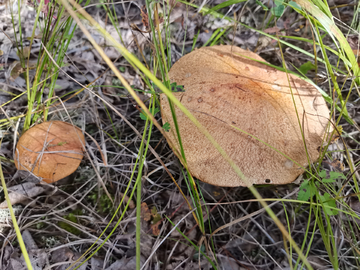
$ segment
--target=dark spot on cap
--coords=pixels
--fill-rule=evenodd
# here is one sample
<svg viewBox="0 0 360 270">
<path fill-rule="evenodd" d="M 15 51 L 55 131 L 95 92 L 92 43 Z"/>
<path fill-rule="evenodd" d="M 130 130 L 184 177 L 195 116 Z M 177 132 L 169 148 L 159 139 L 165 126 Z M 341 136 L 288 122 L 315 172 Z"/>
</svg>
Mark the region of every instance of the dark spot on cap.
<svg viewBox="0 0 360 270">
<path fill-rule="evenodd" d="M 271 180 L 269 179 L 265 179 L 265 183 L 269 184 L 270 182 L 271 184 Z"/>
<path fill-rule="evenodd" d="M 203 100 L 201 96 L 198 100 L 198 101 L 200 104 Z"/>
</svg>

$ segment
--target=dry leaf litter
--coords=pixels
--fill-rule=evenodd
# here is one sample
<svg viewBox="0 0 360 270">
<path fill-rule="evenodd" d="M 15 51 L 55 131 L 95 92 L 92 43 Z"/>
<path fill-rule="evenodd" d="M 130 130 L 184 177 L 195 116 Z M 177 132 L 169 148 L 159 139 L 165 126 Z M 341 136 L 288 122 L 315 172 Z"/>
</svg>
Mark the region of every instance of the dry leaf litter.
<svg viewBox="0 0 360 270">
<path fill-rule="evenodd" d="M 137 156 L 141 139 L 133 131 L 144 132 L 144 123 L 126 90 L 112 86 L 122 86 L 111 71 L 98 78 L 108 67 L 80 30 L 76 30 L 67 52 L 62 69 L 56 82 L 56 96 L 60 97 L 72 91 L 82 89 L 77 83 L 85 84 L 95 81 L 93 90 L 83 92 L 50 111 L 50 120 L 59 120 L 74 124 L 93 138 L 86 138 L 88 157 L 82 161 L 77 171 L 53 185 L 42 184 L 31 173 L 17 172 L 14 163 L 2 163 L 5 178 L 24 241 L 35 269 L 68 269 L 73 263 L 85 262 L 78 269 L 135 269 L 135 236 L 136 208 L 129 207 L 115 232 L 98 252 L 86 262 L 82 261 L 81 255 L 93 244 L 107 225 L 124 195 L 125 188 L 129 181 Z M 141 219 L 141 264 L 147 269 L 211 269 L 209 262 L 193 248 L 165 217 L 170 217 L 180 231 L 196 244 L 203 243 L 201 247 L 205 252 L 210 242 L 200 242 L 202 236 L 183 198 L 157 159 L 149 152 L 146 160 L 142 179 L 143 187 L 141 201 L 147 205 L 150 216 Z M 214 235 L 215 255 L 220 269 L 291 269 L 282 236 L 274 222 L 263 212 L 253 216 L 248 215 L 262 209 L 258 202 L 248 201 L 234 204 L 209 205 L 204 218 L 213 231 L 240 218 L 246 217 Z M 276 42 L 242 26 L 235 29 L 225 19 L 203 16 L 193 9 L 177 3 L 171 16 L 171 35 L 172 64 L 191 50 L 193 39 L 199 30 L 196 47 L 201 47 L 219 28 L 232 27 L 224 43 L 255 51 L 272 64 L 282 66 L 282 58 Z M 14 31 L 19 35 L 19 25 L 18 16 L 11 18 L 6 5 L 0 5 L 0 66 L 1 104 L 8 103 L 0 114 L 3 119 L 27 112 L 27 95 L 8 102 L 16 95 L 26 92 L 26 83 L 15 45 L 8 39 L 15 40 Z M 119 20 L 118 24 L 125 46 L 141 60 L 138 47 L 144 50 L 146 59 L 150 59 L 151 40 L 149 35 L 131 29 L 131 24 L 135 24 L 143 31 L 147 30 L 142 23 L 141 10 L 143 0 L 114 5 Z M 2 193 L 0 193 L 0 220 L 1 236 L 0 269 L 12 270 L 24 268 L 24 262 Z M 309 209 L 285 202 L 273 204 L 272 209 L 285 225 L 289 219 L 293 239 L 301 245 L 307 225 L 313 229 L 313 221 L 308 225 Z M 349 219 L 342 214 L 331 219 L 338 247 L 341 269 L 357 269 L 355 259 L 352 255 L 350 232 L 339 227 Z M 201 190 L 207 203 L 243 201 L 254 198 L 246 188 L 221 188 L 199 183 Z M 264 19 L 270 16 L 254 1 L 233 5 L 221 11 L 228 15 L 238 12 L 240 22 L 260 30 Z M 179 162 L 158 131 L 154 130 L 151 145 L 182 188 L 187 190 Z M 303 37 L 312 39 L 305 21 L 300 15 L 287 11 L 268 32 Z M 312 248 L 308 258 L 314 269 L 332 269 L 320 233 L 315 230 Z M 1 156 L 11 160 L 14 152 L 14 134 L 21 134 L 23 124 L 22 120 L 1 131 Z M 285 186 L 257 188 L 264 198 L 287 198 L 296 199 L 299 184 L 290 184 Z M 22 4 L 20 10 L 24 47 L 28 47 L 36 12 L 30 5 Z M 115 64 L 122 72 L 123 77 L 135 88 L 144 90 L 145 85 L 140 76 L 121 56 Z M 105 11 L 96 5 L 86 9 L 100 25 L 120 42 L 116 29 L 110 24 Z M 353 162 L 359 162 L 359 132 L 343 121 L 343 128 L 347 135 L 344 142 L 353 149 Z M 285 60 L 289 69 L 293 69 L 292 64 L 297 67 L 311 59 L 289 47 L 283 47 Z M 30 81 L 34 79 L 36 62 L 41 46 L 40 39 L 36 39 L 31 49 L 25 49 L 24 54 L 29 55 Z M 87 25 L 88 29 L 95 40 L 113 61 L 119 57 L 119 53 L 105 41 L 103 37 Z M 343 141 L 339 141 L 331 147 L 332 153 L 325 161 L 327 171 L 335 170 L 331 163 L 336 159 L 343 163 L 343 156 L 336 151 L 344 149 Z M 359 123 L 360 110 L 358 105 L 359 99 L 352 94 L 348 107 L 350 117 Z M 327 77 L 325 69 L 321 66 L 316 77 L 312 69 L 307 75 L 325 90 Z M 350 26 L 353 10 L 346 6 L 334 10 L 334 16 L 341 14 L 341 21 Z M 122 207 L 99 243 L 110 233 L 124 208 Z M 345 83 L 344 91 L 345 95 L 351 83 L 346 76 L 339 75 L 338 80 Z M 114 106 L 124 119 L 105 106 L 98 96 Z M 312 46 L 294 41 L 295 45 L 302 47 L 306 51 L 312 51 Z M 49 90 L 45 85 L 42 102 L 46 101 Z M 359 202 L 352 198 L 351 206 L 357 211 Z M 17 2 L 10 5 L 16 15 L 18 7 Z M 139 97 L 146 102 L 148 97 L 140 92 Z M 343 192 L 346 196 L 352 192 L 347 186 Z M 324 39 L 327 45 L 334 47 L 330 40 Z M 40 38 L 43 33 L 38 31 L 34 34 Z M 223 1 L 212 1 L 213 6 Z M 336 64 L 337 59 L 331 58 L 332 63 Z M 205 3 L 195 1 L 199 6 Z M 293 263 L 298 258 L 294 254 Z M 345 166 L 344 173 L 350 169 Z M 207 226 L 207 234 L 211 233 Z"/>
</svg>

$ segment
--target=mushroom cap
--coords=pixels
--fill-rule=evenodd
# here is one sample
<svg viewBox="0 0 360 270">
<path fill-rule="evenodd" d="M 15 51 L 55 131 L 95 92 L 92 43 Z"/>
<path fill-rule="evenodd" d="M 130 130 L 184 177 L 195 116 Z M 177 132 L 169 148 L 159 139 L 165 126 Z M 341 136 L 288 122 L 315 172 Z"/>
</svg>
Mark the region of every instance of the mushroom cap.
<svg viewBox="0 0 360 270">
<path fill-rule="evenodd" d="M 42 180 L 48 183 L 53 183 L 73 173 L 78 167 L 83 157 L 83 147 L 85 144 L 85 139 L 81 130 L 71 124 L 60 121 L 48 121 L 34 126 L 25 132 L 20 138 L 17 144 L 14 160 L 17 169 L 30 171 L 35 175 L 42 178 Z"/>
<path fill-rule="evenodd" d="M 250 57 L 257 60 L 266 61 L 256 54 L 233 46 L 213 46 L 199 49 L 187 54 L 174 64 L 169 73 L 170 81 L 184 86 L 184 92 L 173 92 L 175 96 L 197 119 L 210 133 L 240 169 L 251 184 L 284 184 L 292 182 L 303 172 L 309 161 L 314 162 L 320 157 L 318 149 L 323 143 L 324 137 L 327 133 L 329 118 L 329 111 L 324 99 L 314 86 L 295 76 L 246 58 Z M 211 184 L 221 186 L 247 186 L 217 150 L 191 121 L 176 107 L 176 114 L 189 171 L 194 177 Z M 161 94 L 160 98 L 162 119 L 163 123 L 169 122 L 171 129 L 165 138 L 178 157 L 180 150 L 168 101 L 166 94 Z"/>
</svg>

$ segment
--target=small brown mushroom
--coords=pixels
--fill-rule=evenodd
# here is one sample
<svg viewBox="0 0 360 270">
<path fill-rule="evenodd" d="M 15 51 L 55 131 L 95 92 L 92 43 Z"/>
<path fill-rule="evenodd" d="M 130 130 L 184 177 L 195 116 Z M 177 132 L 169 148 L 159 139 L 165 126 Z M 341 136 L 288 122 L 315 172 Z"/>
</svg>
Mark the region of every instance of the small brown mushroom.
<svg viewBox="0 0 360 270">
<path fill-rule="evenodd" d="M 49 121 L 36 125 L 25 132 L 20 138 L 17 144 L 14 160 L 18 170 L 25 170 L 30 171 L 35 175 L 42 178 L 42 180 L 48 183 L 53 183 L 73 173 L 78 167 L 83 157 L 83 147 L 85 144 L 85 139 L 83 134 L 80 129 L 68 123 L 60 121 Z"/>
<path fill-rule="evenodd" d="M 169 76 L 171 81 L 184 86 L 184 92 L 173 93 L 210 133 L 236 164 L 251 184 L 284 184 L 292 182 L 303 172 L 309 161 L 314 162 L 320 157 L 318 149 L 322 144 L 329 128 L 329 111 L 323 98 L 315 87 L 296 76 L 282 72 L 247 58 L 266 61 L 254 53 L 232 46 L 213 46 L 196 50 L 183 57 L 170 69 Z M 191 174 L 202 181 L 218 186 L 240 186 L 245 184 L 216 149 L 198 129 L 177 107 L 176 113 L 188 167 Z M 169 122 L 171 128 L 166 140 L 178 156 L 180 152 L 174 125 L 166 94 L 161 94 L 160 98 L 163 123 Z"/>
</svg>

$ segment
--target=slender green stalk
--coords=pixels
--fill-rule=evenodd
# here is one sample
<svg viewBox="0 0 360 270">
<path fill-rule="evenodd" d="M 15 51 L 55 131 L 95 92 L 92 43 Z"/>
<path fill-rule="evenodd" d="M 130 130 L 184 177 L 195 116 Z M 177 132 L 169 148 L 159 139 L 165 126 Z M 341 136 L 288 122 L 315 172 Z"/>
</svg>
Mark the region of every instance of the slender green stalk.
<svg viewBox="0 0 360 270">
<path fill-rule="evenodd" d="M 140 171 L 139 171 L 136 182 L 137 182 L 137 188 L 136 186 L 137 191 L 136 204 L 136 218 L 137 216 L 136 223 L 136 270 L 140 270 L 141 264 L 140 266 L 141 248 L 141 197 L 141 185 L 142 175 Z M 143 145 L 142 143 L 138 153 L 140 157 L 139 164 L 143 164 L 144 160 L 143 155 Z M 144 130 L 144 135 L 143 139 L 145 138 L 148 121 L 147 119 Z"/>
<path fill-rule="evenodd" d="M 147 118 L 144 128 L 144 131 L 141 145 L 140 146 L 139 152 L 140 160 L 139 158 L 140 167 L 138 173 L 137 180 L 137 194 L 136 203 L 137 207 L 136 212 L 137 219 L 136 220 L 136 270 L 140 270 L 141 266 L 140 264 L 141 252 L 141 198 L 141 192 L 142 170 L 142 166 L 144 163 L 144 143 L 149 122 L 149 118 Z M 155 102 L 151 102 L 153 103 L 149 105 L 152 106 L 152 114 L 154 112 L 155 106 L 154 107 Z M 150 131 L 148 135 L 147 145 L 148 147 L 150 139 L 151 133 Z"/>
<path fill-rule="evenodd" d="M 10 214 L 17 237 L 18 242 L 24 258 L 28 270 L 32 270 L 33 268 L 27 251 L 23 240 L 19 226 L 18 226 L 16 218 L 11 203 L 7 189 L 2 169 L 2 165 L 0 160 L 0 171 L 1 185 L 2 183 L 3 190 Z"/>
<path fill-rule="evenodd" d="M 29 65 L 26 69 L 26 80 L 28 100 L 28 109 L 25 120 L 24 126 L 24 130 L 26 130 L 30 127 L 31 123 L 32 112 L 36 95 L 37 91 L 37 86 L 38 86 L 36 78 L 35 80 L 34 80 L 32 89 L 31 91 L 30 83 L 29 78 L 30 80 L 29 69 Z M 43 7 L 44 0 L 41 0 L 38 9 L 32 34 L 31 43 L 32 44 L 35 35 L 35 31 L 42 7 Z M 29 57 L 28 60 L 29 62 Z"/>
<path fill-rule="evenodd" d="M 307 243 L 307 237 L 309 234 L 310 225 L 312 221 L 312 207 L 309 208 L 308 222 L 306 228 L 306 230 L 304 236 L 303 242 L 301 247 L 301 251 L 303 252 Z M 310 250 L 311 245 L 312 241 L 311 240 L 308 244 L 307 254 L 305 255 L 307 258 L 307 255 Z M 300 258 L 298 258 L 294 267 L 294 269 L 297 269 L 298 265 L 300 262 Z M 314 230 L 311 236 L 312 240 L 314 236 L 314 235 Z M 310 195 L 311 204 L 312 202 L 312 197 L 314 197 Z M 313 189 L 310 189 L 310 193 L 312 190 Z M 315 225 L 313 231 L 316 227 Z"/>
</svg>

